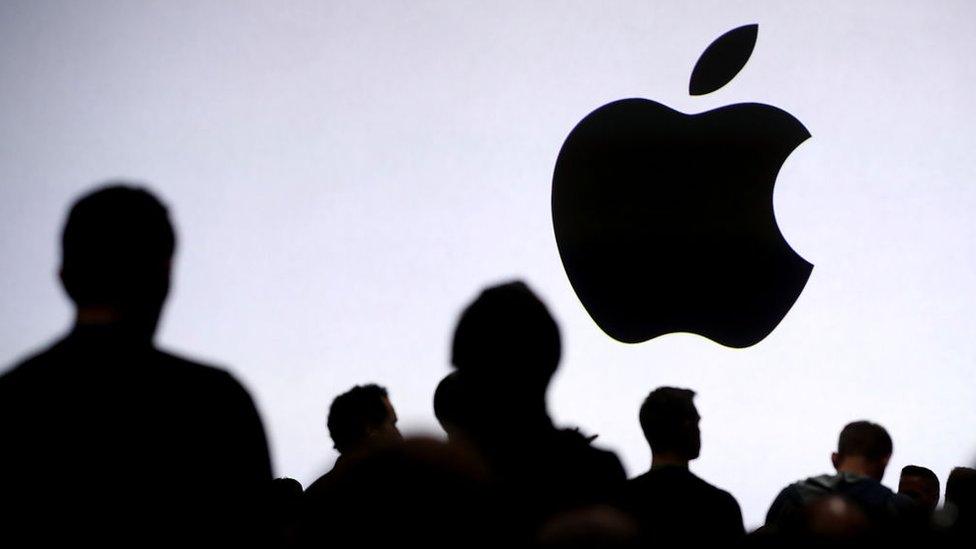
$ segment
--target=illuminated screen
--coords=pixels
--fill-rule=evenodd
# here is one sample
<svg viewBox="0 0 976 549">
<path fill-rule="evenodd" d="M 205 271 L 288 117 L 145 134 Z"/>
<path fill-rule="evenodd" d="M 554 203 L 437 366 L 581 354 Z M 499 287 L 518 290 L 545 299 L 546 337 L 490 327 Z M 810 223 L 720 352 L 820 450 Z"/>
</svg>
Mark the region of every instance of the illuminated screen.
<svg viewBox="0 0 976 549">
<path fill-rule="evenodd" d="M 843 424 L 863 417 L 883 424 L 895 440 L 885 483 L 893 487 L 903 464 L 931 467 L 944 482 L 951 467 L 973 462 L 976 383 L 976 209 L 975 5 L 968 2 L 714 2 L 98 2 L 5 1 L 0 6 L 0 254 L 0 360 L 9 365 L 69 329 L 73 309 L 57 283 L 59 232 L 70 201 L 102 180 L 124 178 L 146 182 L 169 206 L 179 234 L 175 281 L 158 337 L 161 346 L 231 370 L 251 390 L 268 430 L 276 473 L 309 484 L 335 460 L 324 419 L 331 398 L 355 384 L 376 382 L 387 386 L 405 432 L 441 434 L 430 405 L 435 385 L 449 370 L 449 343 L 457 315 L 484 285 L 522 277 L 544 298 L 562 328 L 565 355 L 550 391 L 550 411 L 557 423 L 600 435 L 594 444 L 617 451 L 631 477 L 646 471 L 651 459 L 636 416 L 643 397 L 661 384 L 693 388 L 702 418 L 703 451 L 691 470 L 737 497 L 748 527 L 758 526 L 777 491 L 793 480 L 831 471 L 829 457 Z M 554 237 L 551 198 L 554 163 L 570 131 L 592 110 L 616 99 L 648 98 L 688 114 L 748 101 L 772 105 L 793 115 L 812 135 L 784 161 L 774 193 L 775 218 L 789 246 L 814 266 L 802 292 L 776 328 L 757 344 L 734 350 L 692 333 L 675 333 L 628 345 L 606 335 L 585 310 L 566 275 Z M 706 95 L 689 95 L 690 74 L 704 49 L 726 30 L 758 23 L 756 46 L 744 68 L 726 85 Z"/>
</svg>

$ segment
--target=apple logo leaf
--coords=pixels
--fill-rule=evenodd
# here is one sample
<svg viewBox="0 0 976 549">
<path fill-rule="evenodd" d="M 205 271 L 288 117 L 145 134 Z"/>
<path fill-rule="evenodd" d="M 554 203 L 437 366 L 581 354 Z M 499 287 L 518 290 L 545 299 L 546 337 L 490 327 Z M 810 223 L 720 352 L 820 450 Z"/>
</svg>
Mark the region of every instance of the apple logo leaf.
<svg viewBox="0 0 976 549">
<path fill-rule="evenodd" d="M 692 72 L 689 87 L 690 94 L 696 96 L 710 93 L 722 87 L 732 80 L 742 69 L 750 57 L 756 42 L 758 31 L 758 24 L 750 24 L 730 30 L 718 38 L 709 45 L 698 60 Z"/>
</svg>

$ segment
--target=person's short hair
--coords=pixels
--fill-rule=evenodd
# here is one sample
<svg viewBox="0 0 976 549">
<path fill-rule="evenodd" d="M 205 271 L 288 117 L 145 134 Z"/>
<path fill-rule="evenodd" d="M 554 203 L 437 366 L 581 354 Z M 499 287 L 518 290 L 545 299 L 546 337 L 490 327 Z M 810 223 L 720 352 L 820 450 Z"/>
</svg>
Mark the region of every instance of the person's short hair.
<svg viewBox="0 0 976 549">
<path fill-rule="evenodd" d="M 900 475 L 902 477 L 915 477 L 923 479 L 925 481 L 938 487 L 939 485 L 939 480 L 936 474 L 930 469 L 916 465 L 907 465 L 902 468 Z"/>
<path fill-rule="evenodd" d="M 653 452 L 662 452 L 677 451 L 683 453 L 696 449 L 688 447 L 694 441 L 692 429 L 696 429 L 697 423 L 692 426 L 691 421 L 697 422 L 698 414 L 692 400 L 696 393 L 689 389 L 670 387 L 659 387 L 651 392 L 644 400 L 639 413 L 639 419 L 642 430 Z"/>
<path fill-rule="evenodd" d="M 354 448 L 366 438 L 371 428 L 379 426 L 388 418 L 389 412 L 384 402 L 388 397 L 388 393 L 386 389 L 375 384 L 369 384 L 361 386 L 356 386 L 335 398 L 330 407 L 327 420 L 327 426 L 335 447 L 341 454 Z"/>
<path fill-rule="evenodd" d="M 113 304 L 146 297 L 147 293 L 165 293 L 168 288 L 168 270 L 165 266 L 172 256 L 175 248 L 175 234 L 165 206 L 152 194 L 144 188 L 118 183 L 113 183 L 101 187 L 77 200 L 70 210 L 62 233 L 62 273 L 69 296 L 78 304 Z M 148 295 L 150 299 L 162 298 L 157 295 Z"/>
<path fill-rule="evenodd" d="M 459 370 L 470 372 L 474 375 L 505 381 L 514 385 L 526 384 L 534 388 L 546 387 L 557 368 L 561 353 L 561 341 L 558 326 L 545 305 L 522 281 L 516 281 L 485 289 L 461 314 L 454 335 L 452 347 L 452 363 Z"/>
<path fill-rule="evenodd" d="M 945 498 L 947 503 L 951 503 L 960 508 L 965 508 L 969 511 L 976 503 L 976 469 L 965 467 L 955 467 L 950 473 L 946 483 Z"/>
<path fill-rule="evenodd" d="M 886 430 L 880 425 L 867 421 L 862 420 L 849 423 L 842 430 L 839 437 L 837 453 L 842 456 L 860 456 L 872 461 L 878 461 L 890 457 L 893 451 L 892 439 Z"/>
</svg>

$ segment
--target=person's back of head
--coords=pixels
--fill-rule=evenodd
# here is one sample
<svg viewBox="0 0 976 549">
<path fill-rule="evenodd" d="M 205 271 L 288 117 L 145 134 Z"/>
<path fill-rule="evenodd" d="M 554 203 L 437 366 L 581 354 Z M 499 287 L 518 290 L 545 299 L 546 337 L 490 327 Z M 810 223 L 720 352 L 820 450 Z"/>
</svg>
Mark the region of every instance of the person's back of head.
<svg viewBox="0 0 976 549">
<path fill-rule="evenodd" d="M 660 387 L 651 392 L 644 401 L 640 409 L 639 418 L 642 430 L 657 461 L 666 455 L 680 461 L 688 461 L 698 457 L 701 443 L 699 424 L 700 417 L 693 402 L 695 392 L 688 389 L 669 387 Z"/>
<path fill-rule="evenodd" d="M 471 430 L 473 420 L 470 400 L 471 396 L 465 389 L 465 382 L 462 378 L 461 372 L 455 371 L 442 378 L 435 390 L 433 404 L 435 416 L 448 436 L 452 439 Z"/>
<path fill-rule="evenodd" d="M 965 509 L 972 513 L 976 499 L 976 469 L 965 467 L 956 467 L 951 471 L 947 480 L 945 496 L 946 503 L 950 503 L 958 509 Z"/>
<path fill-rule="evenodd" d="M 839 472 L 849 472 L 872 478 L 880 482 L 883 477 L 886 468 L 893 451 L 892 439 L 886 430 L 880 425 L 867 421 L 861 420 L 849 423 L 842 430 L 839 437 L 837 450 L 832 456 L 832 461 Z"/>
<path fill-rule="evenodd" d="M 915 465 L 909 465 L 902 468 L 899 480 L 898 493 L 907 496 L 928 512 L 935 511 L 940 498 L 940 483 L 936 474 L 931 469 Z"/>
<path fill-rule="evenodd" d="M 374 443 L 382 444 L 399 440 L 400 434 L 396 427 L 397 418 L 386 389 L 374 384 L 357 386 L 335 398 L 330 407 L 327 420 L 327 426 L 335 448 L 340 454 L 344 454 L 357 451 Z"/>
<path fill-rule="evenodd" d="M 165 206 L 146 189 L 122 184 L 110 184 L 85 195 L 72 206 L 63 230 L 61 276 L 66 292 L 80 310 L 95 308 L 108 317 L 122 316 L 127 321 L 152 324 L 146 328 L 154 329 L 161 308 L 169 289 L 170 264 L 175 248 L 175 235 Z"/>
<path fill-rule="evenodd" d="M 461 314 L 454 335 L 452 349 L 452 363 L 458 370 L 498 386 L 506 386 L 507 390 L 516 392 L 525 391 L 532 395 L 544 394 L 560 360 L 561 344 L 558 326 L 545 305 L 523 282 L 515 281 L 485 289 Z"/>
</svg>

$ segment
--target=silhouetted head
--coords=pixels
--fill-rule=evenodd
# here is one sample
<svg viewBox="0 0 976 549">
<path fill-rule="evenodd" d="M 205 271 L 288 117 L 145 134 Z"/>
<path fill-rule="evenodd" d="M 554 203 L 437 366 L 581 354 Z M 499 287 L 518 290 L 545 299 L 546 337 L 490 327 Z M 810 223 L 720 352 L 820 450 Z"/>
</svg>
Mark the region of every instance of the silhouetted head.
<svg viewBox="0 0 976 549">
<path fill-rule="evenodd" d="M 175 247 L 175 238 L 166 207 L 146 189 L 114 183 L 85 195 L 72 206 L 63 230 L 61 279 L 68 294 L 79 310 L 79 321 L 86 315 L 95 322 L 133 324 L 150 335 L 154 330 L 170 285 L 170 266 Z"/>
<path fill-rule="evenodd" d="M 470 428 L 471 421 L 469 403 L 470 395 L 466 394 L 460 372 L 454 371 L 443 378 L 435 389 L 433 405 L 436 418 L 451 439 L 455 438 Z"/>
<path fill-rule="evenodd" d="M 882 478 L 893 451 L 893 445 L 892 440 L 887 431 L 880 425 L 866 421 L 855 421 L 845 426 L 839 437 L 837 451 L 832 454 L 832 461 L 837 471 L 855 473 L 872 478 L 880 482 Z"/>
<path fill-rule="evenodd" d="M 382 445 L 401 440 L 401 435 L 396 426 L 397 416 L 390 402 L 386 389 L 374 384 L 357 386 L 335 398 L 330 407 L 327 424 L 335 449 L 341 454 L 359 451 L 377 445 Z"/>
<path fill-rule="evenodd" d="M 700 456 L 701 438 L 699 425 L 700 417 L 693 403 L 695 392 L 691 390 L 671 387 L 660 387 L 651 392 L 642 404 L 639 415 L 640 424 L 656 460 L 666 457 L 679 462 L 692 460 Z"/>
<path fill-rule="evenodd" d="M 976 506 L 976 469 L 965 467 L 956 467 L 951 472 L 947 480 L 945 497 L 946 503 L 950 503 L 960 510 L 965 510 L 971 513 Z"/>
<path fill-rule="evenodd" d="M 524 392 L 534 397 L 544 394 L 559 363 L 561 352 L 561 341 L 558 327 L 544 304 L 523 282 L 512 282 L 485 289 L 462 313 L 455 331 L 452 350 L 452 363 L 459 371 L 512 392 Z"/>
<path fill-rule="evenodd" d="M 899 481 L 898 493 L 908 496 L 920 506 L 930 512 L 936 510 L 940 497 L 940 483 L 938 478 L 932 470 L 924 467 L 913 465 L 909 465 L 902 468 Z"/>
</svg>

